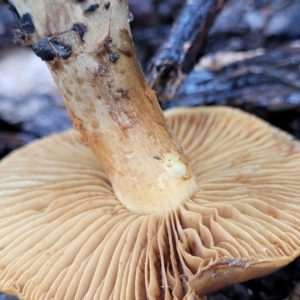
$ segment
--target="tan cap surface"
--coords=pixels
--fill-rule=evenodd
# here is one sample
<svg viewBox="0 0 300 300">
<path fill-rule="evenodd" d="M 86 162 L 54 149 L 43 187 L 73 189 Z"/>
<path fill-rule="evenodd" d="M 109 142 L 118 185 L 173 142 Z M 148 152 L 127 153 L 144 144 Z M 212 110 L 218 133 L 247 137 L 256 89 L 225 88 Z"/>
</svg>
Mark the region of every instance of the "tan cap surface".
<svg viewBox="0 0 300 300">
<path fill-rule="evenodd" d="M 88 148 L 81 143 L 78 133 L 71 131 L 43 139 L 15 152 L 1 162 L 0 171 L 0 290 L 17 295 L 25 300 L 59 299 L 193 299 L 226 285 L 270 273 L 286 264 L 299 254 L 300 242 L 300 154 L 298 142 L 254 117 L 229 108 L 198 108 L 167 111 L 167 119 L 185 150 L 199 186 L 197 193 L 177 210 L 162 216 L 133 214 L 116 200 L 109 182 L 101 167 Z"/>
</svg>

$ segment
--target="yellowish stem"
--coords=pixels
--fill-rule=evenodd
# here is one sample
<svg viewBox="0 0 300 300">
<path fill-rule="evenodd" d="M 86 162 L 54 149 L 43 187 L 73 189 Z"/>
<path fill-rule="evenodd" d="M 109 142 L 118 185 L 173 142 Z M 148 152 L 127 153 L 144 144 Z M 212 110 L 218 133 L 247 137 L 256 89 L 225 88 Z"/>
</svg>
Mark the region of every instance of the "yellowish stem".
<svg viewBox="0 0 300 300">
<path fill-rule="evenodd" d="M 43 0 L 12 1 L 21 16 L 29 12 L 36 31 L 26 37 L 27 43 L 33 44 L 34 51 L 44 59 L 52 59 L 47 62 L 56 82 L 76 129 L 81 132 L 84 142 L 91 148 L 110 178 L 116 197 L 131 211 L 142 214 L 155 213 L 161 214 L 175 208 L 193 194 L 196 189 L 196 182 L 188 166 L 185 155 L 169 128 L 159 106 L 154 92 L 148 87 L 135 55 L 127 17 L 128 13 L 127 0 L 97 1 L 91 5 L 89 1 Z"/>
</svg>

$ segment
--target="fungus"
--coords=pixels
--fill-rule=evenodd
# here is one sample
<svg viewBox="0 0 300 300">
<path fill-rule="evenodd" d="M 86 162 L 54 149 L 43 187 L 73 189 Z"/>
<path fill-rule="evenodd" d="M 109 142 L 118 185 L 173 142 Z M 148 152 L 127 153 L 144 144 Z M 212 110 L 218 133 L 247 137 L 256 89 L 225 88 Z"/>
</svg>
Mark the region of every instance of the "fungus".
<svg viewBox="0 0 300 300">
<path fill-rule="evenodd" d="M 110 9 L 97 12 L 101 17 L 86 19 L 76 3 L 59 0 L 52 1 L 29 0 L 25 1 L 12 1 L 20 15 L 30 13 L 36 29 L 30 39 L 37 41 L 61 31 L 66 33 L 54 36 L 73 53 L 66 61 L 58 55 L 47 63 L 55 79 L 77 131 L 70 131 L 42 139 L 14 152 L 0 163 L 0 290 L 27 300 L 44 299 L 197 299 L 223 286 L 268 274 L 285 265 L 299 255 L 300 243 L 300 211 L 299 200 L 300 144 L 288 135 L 245 113 L 224 107 L 210 108 L 175 109 L 163 116 L 153 92 L 148 88 L 135 57 L 127 20 L 127 1 L 111 1 Z M 84 45 L 75 31 L 65 32 L 65 28 L 72 28 L 72 24 L 87 24 Z M 111 64 L 106 44 L 111 36 L 110 51 L 119 51 L 120 59 Z M 126 97 L 114 98 L 126 91 Z M 106 72 L 99 74 L 99 69 L 105 68 Z"/>
</svg>

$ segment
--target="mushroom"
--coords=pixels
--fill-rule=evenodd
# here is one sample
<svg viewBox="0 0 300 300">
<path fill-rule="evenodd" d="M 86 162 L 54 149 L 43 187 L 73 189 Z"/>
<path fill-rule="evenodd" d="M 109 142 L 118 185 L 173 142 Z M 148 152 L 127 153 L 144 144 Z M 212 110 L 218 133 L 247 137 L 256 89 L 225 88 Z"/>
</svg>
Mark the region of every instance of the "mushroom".
<svg viewBox="0 0 300 300">
<path fill-rule="evenodd" d="M 92 12 L 86 1 L 39 0 L 11 1 L 20 15 L 32 20 L 35 30 L 24 37 L 25 43 L 30 43 L 37 54 L 47 61 L 73 120 L 76 131 L 70 131 L 45 138 L 15 151 L 0 163 L 0 290 L 24 299 L 79 299 L 197 299 L 224 286 L 271 273 L 285 265 L 300 254 L 300 179 L 300 144 L 291 137 L 253 116 L 226 107 L 178 109 L 167 111 L 164 117 L 157 103 L 154 92 L 148 88 L 135 57 L 127 20 L 127 1 L 95 1 Z"/>
</svg>

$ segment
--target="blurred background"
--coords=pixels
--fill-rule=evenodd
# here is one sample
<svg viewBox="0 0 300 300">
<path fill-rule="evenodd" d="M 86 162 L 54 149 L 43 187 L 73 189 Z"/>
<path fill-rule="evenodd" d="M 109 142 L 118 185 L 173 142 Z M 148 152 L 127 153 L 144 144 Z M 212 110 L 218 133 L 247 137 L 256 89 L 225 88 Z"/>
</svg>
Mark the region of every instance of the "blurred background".
<svg viewBox="0 0 300 300">
<path fill-rule="evenodd" d="M 237 107 L 255 114 L 300 139 L 300 0 L 228 0 L 210 28 L 204 46 L 198 55 L 200 59 L 179 89 L 177 94 L 167 103 L 161 104 L 164 109 L 175 106 L 226 105 Z M 15 41 L 13 30 L 16 25 L 12 12 L 6 7 L 0 5 L 0 159 L 11 151 L 37 138 L 70 128 L 72 125 L 50 74 L 44 62 L 33 54 L 31 49 L 22 47 Z M 130 10 L 134 17 L 131 23 L 133 37 L 139 61 L 145 73 L 149 72 L 149 63 L 170 33 L 173 23 L 186 2 L 181 0 L 130 0 Z M 212 295 L 207 299 L 239 299 L 298 300 L 295 288 L 300 280 L 300 260 L 296 261 L 284 269 L 270 276 L 243 284 L 239 284 Z M 7 296 L 0 294 L 0 300 L 10 300 Z"/>
</svg>

